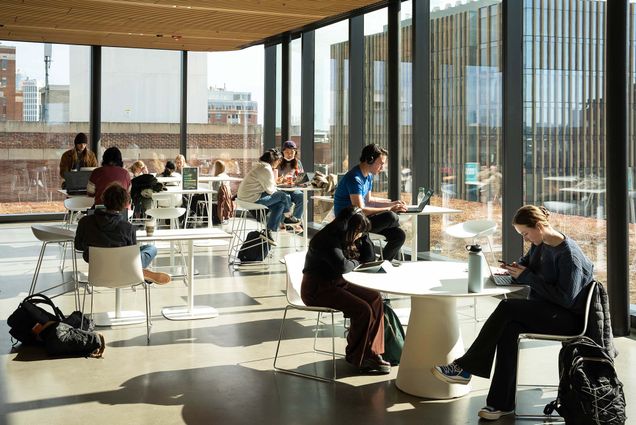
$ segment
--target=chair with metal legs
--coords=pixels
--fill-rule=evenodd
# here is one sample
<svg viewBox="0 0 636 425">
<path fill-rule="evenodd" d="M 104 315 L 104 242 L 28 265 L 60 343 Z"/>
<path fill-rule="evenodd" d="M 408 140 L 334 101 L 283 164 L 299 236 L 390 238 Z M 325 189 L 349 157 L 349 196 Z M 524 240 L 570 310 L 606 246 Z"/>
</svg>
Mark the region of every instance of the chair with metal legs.
<svg viewBox="0 0 636 425">
<path fill-rule="evenodd" d="M 253 228 L 249 228 L 248 224 L 251 215 L 255 216 L 256 222 L 256 231 L 265 231 L 267 228 L 266 219 L 268 208 L 261 204 L 236 199 L 236 205 L 235 214 L 232 220 L 232 227 L 231 232 L 232 236 L 228 252 L 228 263 L 232 265 L 239 263 L 238 255 L 241 250 L 250 230 L 254 230 Z M 269 242 L 263 239 L 256 245 L 260 245 L 264 255 L 265 252 L 265 244 Z M 257 264 L 262 265 L 265 260 L 265 254 L 262 261 L 252 264 Z"/>
<path fill-rule="evenodd" d="M 336 355 L 343 356 L 335 352 L 335 330 L 334 313 L 339 313 L 339 310 L 323 307 L 306 306 L 301 298 L 300 293 L 303 274 L 302 273 L 306 251 L 302 251 L 289 254 L 284 256 L 287 273 L 286 295 L 288 304 L 283 315 L 273 366 L 276 371 L 327 382 L 332 382 L 336 380 Z M 281 342 L 284 336 L 284 330 L 286 321 L 286 317 L 289 309 L 294 309 L 304 311 L 308 311 L 317 313 L 316 325 L 314 335 L 313 351 L 318 353 L 331 355 L 332 361 L 332 377 L 324 377 L 317 375 L 300 372 L 296 370 L 287 369 L 277 366 L 277 363 Z M 331 314 L 331 334 L 332 349 L 329 351 L 316 349 L 318 333 L 320 328 L 320 318 L 323 313 Z"/>
<path fill-rule="evenodd" d="M 589 284 L 586 301 L 585 312 L 581 332 L 575 335 L 552 335 L 532 333 L 523 333 L 518 336 L 517 351 L 517 372 L 519 369 L 521 345 L 524 340 L 565 342 L 585 335 L 587 331 L 587 327 L 591 306 L 592 299 L 597 285 L 596 281 Z M 560 418 L 558 415 L 522 414 L 518 413 L 517 409 L 518 401 L 518 390 L 520 387 L 547 388 L 557 389 L 559 385 L 543 384 L 518 384 L 518 373 L 515 379 L 515 409 L 514 413 L 516 418 L 525 419 L 537 419 L 548 420 Z"/>
</svg>

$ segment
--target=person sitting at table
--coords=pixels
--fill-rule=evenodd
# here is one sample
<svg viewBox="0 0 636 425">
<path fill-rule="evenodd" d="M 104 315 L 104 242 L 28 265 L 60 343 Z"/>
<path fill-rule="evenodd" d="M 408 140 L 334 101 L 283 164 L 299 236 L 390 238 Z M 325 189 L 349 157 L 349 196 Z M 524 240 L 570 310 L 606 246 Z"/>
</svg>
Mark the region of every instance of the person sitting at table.
<svg viewBox="0 0 636 425">
<path fill-rule="evenodd" d="M 121 216 L 120 212 L 128 209 L 130 202 L 130 196 L 127 190 L 118 183 L 114 182 L 104 190 L 102 195 L 104 208 L 96 209 L 94 214 L 83 217 L 78 224 L 75 237 L 75 248 L 83 252 L 84 261 L 89 262 L 89 250 L 90 246 L 99 247 L 116 247 L 136 245 L 136 234 L 135 227 Z M 171 281 L 170 274 L 149 270 L 148 267 L 158 252 L 154 245 L 140 245 L 140 253 L 144 277 L 146 281 L 158 284 L 165 284 Z M 113 267 L 118 266 L 113 263 Z"/>
<path fill-rule="evenodd" d="M 103 204 L 102 195 L 106 188 L 114 182 L 119 183 L 125 190 L 130 191 L 131 185 L 131 179 L 128 170 L 124 169 L 121 151 L 116 147 L 110 147 L 104 151 L 102 159 L 102 166 L 92 171 L 87 186 L 87 195 L 95 198 L 94 205 L 99 205 Z"/>
<path fill-rule="evenodd" d="M 347 172 L 338 184 L 334 196 L 334 211 L 336 215 L 345 208 L 351 205 L 359 207 L 369 219 L 372 226 L 370 232 L 381 234 L 386 237 L 386 244 L 383 250 L 383 258 L 390 261 L 397 257 L 406 237 L 404 230 L 400 226 L 397 213 L 407 211 L 403 201 L 390 201 L 377 199 L 371 196 L 371 191 L 373 183 L 373 176 L 381 172 L 388 156 L 388 151 L 375 144 L 369 144 L 363 148 L 360 158 L 360 163 Z"/>
<path fill-rule="evenodd" d="M 184 167 L 188 167 L 188 165 L 185 158 L 183 154 L 178 154 L 175 158 L 174 164 L 175 166 L 175 171 L 180 174 L 179 175 L 183 173 L 183 169 Z"/>
<path fill-rule="evenodd" d="M 148 170 L 144 162 L 140 160 L 133 162 L 133 164 L 129 167 L 129 171 L 131 174 L 131 178 L 133 179 L 143 174 L 148 174 Z"/>
<path fill-rule="evenodd" d="M 289 218 L 291 207 L 291 198 L 286 192 L 282 191 L 277 188 L 276 181 L 273 170 L 277 167 L 281 160 L 282 156 L 278 149 L 270 149 L 262 154 L 258 161 L 246 175 L 239 185 L 237 197 L 240 200 L 257 203 L 267 206 L 269 210 L 269 215 L 267 221 L 267 230 L 263 236 L 271 245 L 277 245 L 272 234 L 278 231 L 280 225 L 284 218 Z"/>
<path fill-rule="evenodd" d="M 342 311 L 345 317 L 351 318 L 350 327 L 347 336 L 346 361 L 359 368 L 361 372 L 390 373 L 391 367 L 381 356 L 384 352 L 384 321 L 383 301 L 381 295 L 378 291 L 360 287 L 347 282 L 342 275 L 353 270 L 360 263 L 373 261 L 375 257 L 372 247 L 361 240 L 371 228 L 370 222 L 361 209 L 353 205 L 341 210 L 335 219 L 312 237 L 306 256 L 301 287 L 301 298 L 306 305 L 332 308 Z"/>
<path fill-rule="evenodd" d="M 503 266 L 518 284 L 529 285 L 530 291 L 528 299 L 503 299 L 485 323 L 479 334 L 466 353 L 449 364 L 435 366 L 430 370 L 439 379 L 449 383 L 469 384 L 472 374 L 485 378 L 489 378 L 495 354 L 497 358 L 487 400 L 487 405 L 478 412 L 479 417 L 489 420 L 498 420 L 501 416 L 513 413 L 515 406 L 515 382 L 517 370 L 517 338 L 520 333 L 528 332 L 552 335 L 569 335 L 579 333 L 584 315 L 588 285 L 593 282 L 593 265 L 574 241 L 552 227 L 548 221 L 549 211 L 543 207 L 525 205 L 517 211 L 512 222 L 515 229 L 531 246 L 528 252 L 516 262 Z"/>
<path fill-rule="evenodd" d="M 278 172 L 278 176 L 277 183 L 281 184 L 288 183 L 293 183 L 298 175 L 304 171 L 301 161 L 297 158 L 298 154 L 297 146 L 293 140 L 283 142 L 282 151 L 283 156 L 277 168 Z M 292 192 L 288 192 L 293 205 L 293 213 L 291 217 L 285 219 L 282 226 L 289 225 L 294 225 L 301 226 L 301 220 L 303 212 L 303 193 L 299 189 Z"/>
<path fill-rule="evenodd" d="M 83 167 L 98 167 L 98 162 L 94 153 L 87 148 L 88 139 L 85 133 L 80 132 L 75 136 L 74 143 L 74 148 L 67 150 L 62 156 L 60 160 L 59 169 L 60 177 L 64 180 L 64 173 L 73 170 L 79 170 Z"/>
</svg>

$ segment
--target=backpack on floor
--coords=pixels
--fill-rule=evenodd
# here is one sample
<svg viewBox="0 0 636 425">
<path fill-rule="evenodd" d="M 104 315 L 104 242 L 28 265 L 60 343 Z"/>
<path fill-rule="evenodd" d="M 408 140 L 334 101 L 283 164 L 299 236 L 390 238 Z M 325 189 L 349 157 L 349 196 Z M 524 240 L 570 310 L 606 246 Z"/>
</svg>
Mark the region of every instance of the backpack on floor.
<svg viewBox="0 0 636 425">
<path fill-rule="evenodd" d="M 566 424 L 587 425 L 611 425 L 624 424 L 626 419 L 625 410 L 625 399 L 623 391 L 623 385 L 618 379 L 612 358 L 608 353 L 606 349 L 598 345 L 588 337 L 579 337 L 569 342 L 565 343 L 559 353 L 559 368 L 560 378 L 557 399 L 547 405 L 544 410 L 544 414 L 551 414 L 555 409 L 565 420 Z"/>
<path fill-rule="evenodd" d="M 399 365 L 405 339 L 405 331 L 397 315 L 390 305 L 390 301 L 388 299 L 384 301 L 384 342 L 385 350 L 382 355 L 383 359 L 391 364 L 391 366 L 395 366 Z"/>
<path fill-rule="evenodd" d="M 269 243 L 262 236 L 264 231 L 250 231 L 247 235 L 237 255 L 238 259 L 242 262 L 256 262 L 263 261 L 267 256 L 269 252 Z"/>
</svg>

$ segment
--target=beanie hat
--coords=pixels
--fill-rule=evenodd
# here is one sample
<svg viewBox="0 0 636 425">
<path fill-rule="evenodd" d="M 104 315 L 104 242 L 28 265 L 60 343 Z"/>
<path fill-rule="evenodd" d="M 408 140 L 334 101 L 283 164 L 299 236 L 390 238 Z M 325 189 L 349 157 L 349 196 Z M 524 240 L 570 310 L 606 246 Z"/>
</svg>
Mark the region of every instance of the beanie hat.
<svg viewBox="0 0 636 425">
<path fill-rule="evenodd" d="M 284 142 L 282 148 L 285 149 L 297 149 L 297 146 L 295 142 L 291 140 L 289 140 Z"/>
</svg>

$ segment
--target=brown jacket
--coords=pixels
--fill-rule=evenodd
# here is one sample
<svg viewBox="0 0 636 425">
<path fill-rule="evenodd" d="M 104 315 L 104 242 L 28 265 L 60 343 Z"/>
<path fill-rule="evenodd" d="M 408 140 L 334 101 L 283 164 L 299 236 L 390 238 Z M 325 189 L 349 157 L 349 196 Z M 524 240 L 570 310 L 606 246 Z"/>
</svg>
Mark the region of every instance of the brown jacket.
<svg viewBox="0 0 636 425">
<path fill-rule="evenodd" d="M 77 153 L 74 147 L 64 153 L 61 158 L 59 166 L 60 172 L 60 177 L 64 178 L 64 173 L 71 170 L 78 159 Z M 80 167 L 97 167 L 98 163 L 95 154 L 90 151 L 87 148 L 84 152 L 83 158 Z"/>
</svg>

